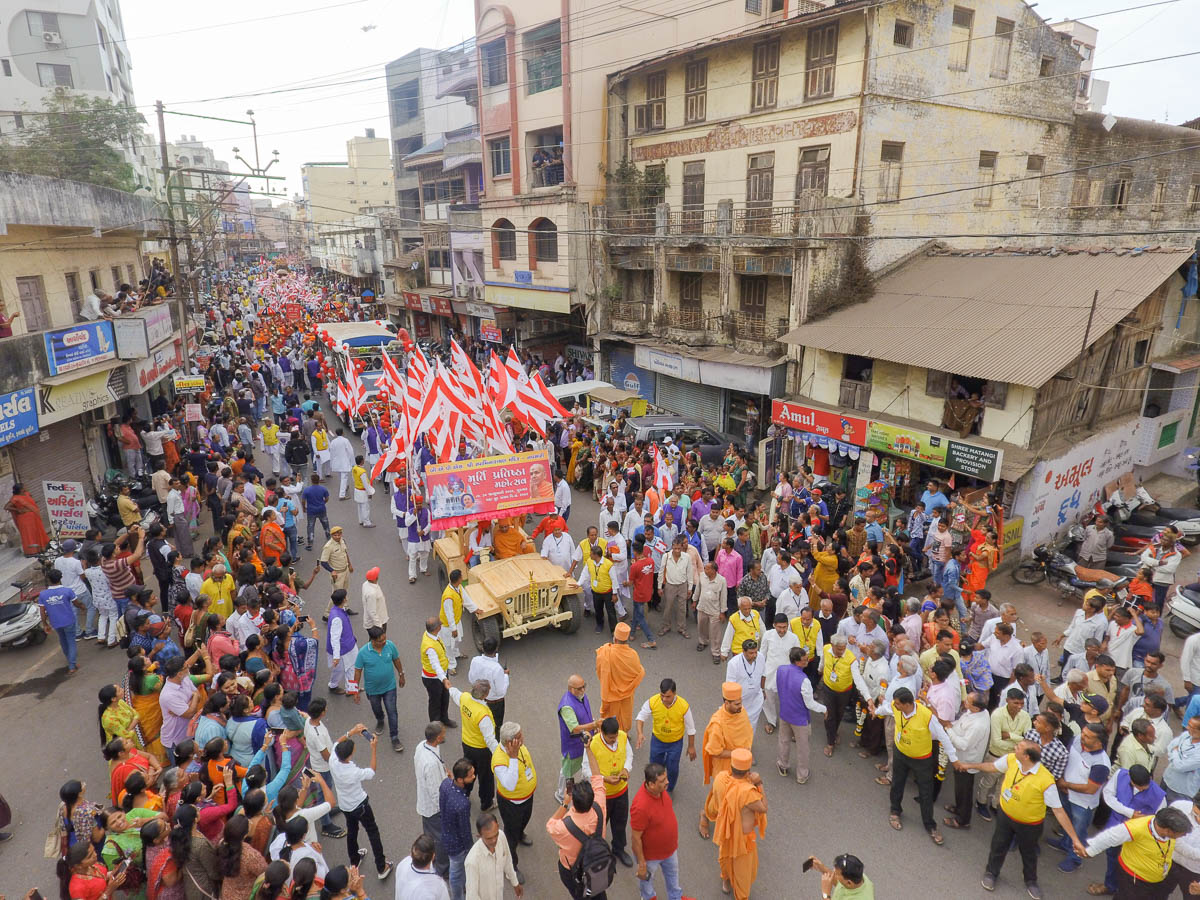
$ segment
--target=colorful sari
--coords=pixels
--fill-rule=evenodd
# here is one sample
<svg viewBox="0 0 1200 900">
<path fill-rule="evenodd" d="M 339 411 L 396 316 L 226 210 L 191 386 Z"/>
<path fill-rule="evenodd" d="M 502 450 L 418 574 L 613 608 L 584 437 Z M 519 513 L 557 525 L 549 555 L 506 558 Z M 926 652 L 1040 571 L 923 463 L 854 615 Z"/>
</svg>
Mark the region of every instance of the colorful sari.
<svg viewBox="0 0 1200 900">
<path fill-rule="evenodd" d="M 169 844 L 152 845 L 146 848 L 144 861 L 147 877 L 146 894 L 147 900 L 184 900 L 185 894 L 183 878 L 174 886 L 162 885 L 163 876 L 168 872 L 175 873 L 177 869 L 172 859 Z"/>
<path fill-rule="evenodd" d="M 985 534 L 977 529 L 971 531 L 972 541 L 969 551 L 969 564 L 963 576 L 963 598 L 968 604 L 973 602 L 976 592 L 985 588 L 988 578 L 998 565 L 1000 560 L 1000 554 L 997 548 L 987 543 Z"/>
<path fill-rule="evenodd" d="M 43 523 L 41 512 L 36 502 L 28 492 L 13 494 L 7 506 L 20 535 L 23 553 L 27 557 L 35 556 L 48 547 L 49 539 Z"/>
<path fill-rule="evenodd" d="M 117 703 L 109 706 L 101 716 L 101 724 L 104 730 L 106 743 L 116 738 L 128 739 L 138 743 L 139 739 L 137 728 L 138 714 L 128 702 L 118 699 Z"/>
<path fill-rule="evenodd" d="M 153 755 L 163 764 L 167 763 L 166 753 L 159 739 L 163 719 L 159 701 L 159 692 L 164 681 L 158 675 L 146 675 L 142 688 L 144 693 L 133 693 L 131 679 L 132 673 L 127 672 L 122 685 L 122 689 L 124 702 L 130 705 L 137 716 L 134 740 L 139 748 Z"/>
</svg>

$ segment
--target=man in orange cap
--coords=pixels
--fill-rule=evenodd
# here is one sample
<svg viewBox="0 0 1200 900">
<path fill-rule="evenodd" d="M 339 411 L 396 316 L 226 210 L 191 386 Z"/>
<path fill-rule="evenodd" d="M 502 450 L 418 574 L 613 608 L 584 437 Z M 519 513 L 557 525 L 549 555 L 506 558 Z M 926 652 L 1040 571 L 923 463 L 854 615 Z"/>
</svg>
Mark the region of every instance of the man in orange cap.
<svg viewBox="0 0 1200 900">
<path fill-rule="evenodd" d="M 767 806 L 760 774 L 749 771 L 754 761 L 749 749 L 739 748 L 732 751 L 729 770 L 719 773 L 713 783 L 713 794 L 717 807 L 713 840 L 717 846 L 723 892 L 731 892 L 736 900 L 749 900 L 751 888 L 756 878 L 758 864 L 757 837 L 765 834 Z M 747 811 L 752 815 L 752 824 L 747 828 Z"/>
<path fill-rule="evenodd" d="M 616 717 L 622 731 L 628 732 L 632 726 L 633 716 L 633 694 L 646 673 L 636 651 L 628 642 L 632 630 L 626 622 L 616 624 L 610 643 L 598 647 L 596 651 L 596 670 L 601 689 L 601 718 Z"/>
<path fill-rule="evenodd" d="M 742 708 L 742 686 L 735 682 L 725 682 L 722 686 L 723 705 L 713 713 L 705 730 L 702 747 L 702 758 L 705 785 L 712 783 L 716 775 L 729 770 L 733 752 L 739 749 L 749 750 L 752 746 L 754 730 L 746 713 Z M 710 836 L 710 821 L 717 819 L 718 807 L 711 787 L 699 819 L 699 834 L 707 840 Z"/>
<path fill-rule="evenodd" d="M 389 619 L 385 596 L 377 581 L 380 575 L 380 568 L 376 566 L 368 570 L 362 586 L 363 628 L 378 627 L 386 633 L 387 624 Z"/>
</svg>

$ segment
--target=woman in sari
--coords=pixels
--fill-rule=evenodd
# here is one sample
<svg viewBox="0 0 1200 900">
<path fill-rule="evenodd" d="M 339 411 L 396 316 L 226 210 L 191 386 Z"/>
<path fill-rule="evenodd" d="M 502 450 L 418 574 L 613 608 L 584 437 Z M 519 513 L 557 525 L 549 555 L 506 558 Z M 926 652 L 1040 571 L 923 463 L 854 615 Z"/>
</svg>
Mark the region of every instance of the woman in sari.
<svg viewBox="0 0 1200 900">
<path fill-rule="evenodd" d="M 20 535 L 23 553 L 27 557 L 35 556 L 45 550 L 49 543 L 49 538 L 43 523 L 41 513 L 36 502 L 20 483 L 14 483 L 12 498 L 4 505 L 11 515 Z"/>
<path fill-rule="evenodd" d="M 135 728 L 138 716 L 135 710 L 121 698 L 121 690 L 115 683 L 101 688 L 99 692 L 99 721 L 102 747 L 117 738 L 132 740 L 136 740 Z"/>
<path fill-rule="evenodd" d="M 164 459 L 164 468 L 169 472 L 176 472 L 181 458 L 178 449 L 176 437 L 162 440 Z"/>
<path fill-rule="evenodd" d="M 162 763 L 166 762 L 167 757 L 159 739 L 163 719 L 159 701 L 159 692 L 164 682 L 162 677 L 154 673 L 155 666 L 143 657 L 135 657 L 129 660 L 126 675 L 122 686 L 123 700 L 136 712 L 137 720 L 134 724 L 136 745 Z"/>
<path fill-rule="evenodd" d="M 569 485 L 574 485 L 576 474 L 576 467 L 580 452 L 586 445 L 577 431 L 568 445 L 570 454 L 564 476 Z"/>
<path fill-rule="evenodd" d="M 307 857 L 298 861 L 292 868 L 290 894 L 290 900 L 311 900 L 320 896 L 325 882 L 317 876 L 318 868 L 316 861 L 311 857 Z"/>
<path fill-rule="evenodd" d="M 115 738 L 105 745 L 103 755 L 109 764 L 110 794 L 114 804 L 118 803 L 118 798 L 124 789 L 127 778 L 135 772 L 141 772 L 151 784 L 159 778 L 162 768 L 157 760 L 138 750 L 134 742 L 130 739 Z"/>
<path fill-rule="evenodd" d="M 968 553 L 969 564 L 963 578 L 963 599 L 968 604 L 973 603 L 976 592 L 986 587 L 988 577 L 998 566 L 1001 560 L 1001 553 L 998 546 L 996 533 L 989 529 L 986 534 L 977 529 L 971 531 L 972 540 Z"/>
<path fill-rule="evenodd" d="M 298 619 L 290 626 L 280 626 L 274 630 L 271 657 L 279 668 L 279 680 L 285 690 L 296 692 L 298 696 L 297 709 L 307 712 L 316 676 L 319 650 L 319 634 L 315 621 Z M 300 633 L 307 621 L 313 637 L 307 637 Z"/>
<path fill-rule="evenodd" d="M 189 836 L 180 828 L 156 819 L 146 822 L 140 830 L 143 846 L 143 860 L 147 878 L 146 889 L 146 900 L 185 900 L 183 867 L 187 860 L 187 852 L 190 848 Z M 181 835 L 177 840 L 176 831 Z"/>
<path fill-rule="evenodd" d="M 289 864 L 281 860 L 277 860 L 268 864 L 266 869 L 255 881 L 250 891 L 249 900 L 276 900 L 284 895 L 284 888 L 289 880 L 290 870 Z"/>
<path fill-rule="evenodd" d="M 62 836 L 61 853 L 65 854 L 68 849 L 78 843 L 91 844 L 97 827 L 96 817 L 101 811 L 100 807 L 86 799 L 86 784 L 75 779 L 62 784 L 59 792 L 60 800 L 57 827 Z"/>
</svg>

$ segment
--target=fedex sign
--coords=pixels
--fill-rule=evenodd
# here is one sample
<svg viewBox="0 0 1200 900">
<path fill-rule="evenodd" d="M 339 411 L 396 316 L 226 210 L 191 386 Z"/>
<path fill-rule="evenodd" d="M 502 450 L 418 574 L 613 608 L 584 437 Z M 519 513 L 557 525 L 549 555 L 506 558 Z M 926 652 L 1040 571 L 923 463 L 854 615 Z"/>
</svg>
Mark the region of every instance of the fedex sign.
<svg viewBox="0 0 1200 900">
<path fill-rule="evenodd" d="M 859 418 L 844 416 L 838 413 L 813 408 L 781 400 L 776 399 L 772 401 L 772 420 L 775 424 L 794 430 L 805 431 L 824 436 L 843 442 L 865 447 L 867 432 L 867 421 Z"/>
</svg>

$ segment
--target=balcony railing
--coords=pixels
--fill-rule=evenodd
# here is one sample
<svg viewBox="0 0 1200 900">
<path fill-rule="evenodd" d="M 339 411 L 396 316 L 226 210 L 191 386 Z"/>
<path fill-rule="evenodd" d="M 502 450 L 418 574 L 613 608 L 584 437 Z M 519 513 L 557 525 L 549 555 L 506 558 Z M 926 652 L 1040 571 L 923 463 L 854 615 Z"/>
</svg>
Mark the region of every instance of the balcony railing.
<svg viewBox="0 0 1200 900">
<path fill-rule="evenodd" d="M 676 308 L 668 311 L 667 325 L 687 331 L 702 331 L 706 330 L 708 318 L 703 309 L 687 308 Z"/>
<path fill-rule="evenodd" d="M 718 218 L 715 212 L 706 212 L 702 210 L 685 210 L 681 212 L 671 212 L 668 218 L 668 230 L 671 235 L 685 235 L 698 234 L 713 235 L 718 233 Z"/>
<path fill-rule="evenodd" d="M 646 320 L 650 303 L 639 301 L 622 301 L 613 301 L 609 302 L 610 319 L 614 322 L 624 322 L 641 323 Z"/>
<path fill-rule="evenodd" d="M 770 341 L 778 339 L 787 329 L 787 319 L 767 317 L 743 312 L 733 312 L 728 315 L 728 320 L 731 330 L 731 337 L 759 341 Z"/>
<path fill-rule="evenodd" d="M 644 212 L 622 212 L 609 215 L 608 226 L 610 231 L 617 234 L 628 235 L 654 235 L 656 228 L 656 219 L 654 210 Z"/>
</svg>

